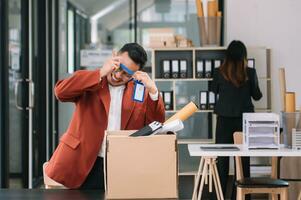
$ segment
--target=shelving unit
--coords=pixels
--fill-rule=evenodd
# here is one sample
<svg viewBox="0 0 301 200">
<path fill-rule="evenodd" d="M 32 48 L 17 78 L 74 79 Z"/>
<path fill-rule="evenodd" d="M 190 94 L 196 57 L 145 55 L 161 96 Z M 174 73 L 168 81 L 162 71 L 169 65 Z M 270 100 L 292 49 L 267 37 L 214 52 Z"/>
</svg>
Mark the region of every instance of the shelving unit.
<svg viewBox="0 0 301 200">
<path fill-rule="evenodd" d="M 212 60 L 224 60 L 226 47 L 197 47 L 195 48 L 158 48 L 152 50 L 152 78 L 156 83 L 160 91 L 173 91 L 172 99 L 173 105 L 171 109 L 166 111 L 166 117 L 167 119 L 183 107 L 183 106 L 193 100 L 199 106 L 199 91 L 208 91 L 212 80 L 212 78 L 197 78 L 196 76 L 197 60 L 211 60 L 212 66 L 215 62 Z M 192 181 L 195 178 L 199 162 L 199 158 L 190 157 L 187 148 L 187 144 L 196 143 L 215 143 L 215 137 L 216 117 L 212 109 L 198 110 L 193 116 L 184 122 L 184 130 L 178 132 L 179 172 L 179 176 L 192 176 Z M 256 112 L 271 112 L 271 88 L 270 65 L 270 50 L 263 47 L 255 47 L 253 48 L 248 48 L 248 58 L 255 60 L 255 67 L 257 71 L 260 87 L 262 90 L 264 97 L 261 101 L 254 103 Z M 187 78 L 162 78 L 163 70 L 163 60 L 187 60 Z M 218 66 L 213 66 L 213 68 Z"/>
</svg>

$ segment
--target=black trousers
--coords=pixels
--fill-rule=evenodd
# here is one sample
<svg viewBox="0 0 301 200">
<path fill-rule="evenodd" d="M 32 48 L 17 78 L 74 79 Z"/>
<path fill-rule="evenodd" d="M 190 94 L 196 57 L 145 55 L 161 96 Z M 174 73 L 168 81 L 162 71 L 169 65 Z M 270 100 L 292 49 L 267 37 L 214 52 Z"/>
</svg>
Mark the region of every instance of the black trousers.
<svg viewBox="0 0 301 200">
<path fill-rule="evenodd" d="M 89 189 L 93 189 L 104 190 L 104 181 L 103 164 L 103 158 L 98 156 L 94 164 L 94 165 L 88 175 L 84 182 L 80 187 L 79 189 L 84 189 L 82 190 Z"/>
<path fill-rule="evenodd" d="M 218 116 L 217 118 L 216 133 L 216 143 L 219 144 L 233 144 L 234 142 L 233 137 L 233 133 L 237 131 L 242 131 L 242 118 L 240 117 L 228 117 Z M 226 195 L 227 184 L 228 180 L 229 168 L 229 157 L 218 157 L 217 162 L 218 173 L 219 173 L 221 184 L 224 196 Z M 242 157 L 242 165 L 244 177 L 250 177 L 250 158 L 248 157 Z M 231 199 L 236 199 L 236 187 L 233 180 L 232 184 L 232 188 L 233 188 L 232 192 Z M 251 198 L 248 196 L 246 196 L 246 200 L 247 199 Z M 236 179 L 236 172 L 235 174 L 235 181 Z"/>
</svg>

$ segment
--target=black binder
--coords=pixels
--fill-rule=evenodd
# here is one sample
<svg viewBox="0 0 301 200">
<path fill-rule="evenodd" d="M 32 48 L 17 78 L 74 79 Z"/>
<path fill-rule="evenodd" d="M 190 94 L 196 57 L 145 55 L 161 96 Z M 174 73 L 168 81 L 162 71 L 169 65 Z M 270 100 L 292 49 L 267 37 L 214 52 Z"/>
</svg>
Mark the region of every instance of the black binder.
<svg viewBox="0 0 301 200">
<path fill-rule="evenodd" d="M 209 93 L 208 98 L 208 105 L 209 109 L 212 109 L 213 110 L 215 106 L 216 98 L 215 93 L 214 93 L 210 91 L 207 93 Z"/>
<path fill-rule="evenodd" d="M 212 61 L 210 60 L 206 60 L 205 63 L 205 78 L 211 78 L 212 76 Z"/>
<path fill-rule="evenodd" d="M 199 78 L 204 78 L 204 61 L 202 60 L 198 60 L 197 62 L 196 73 L 196 77 Z"/>
<path fill-rule="evenodd" d="M 177 60 L 172 60 L 172 78 L 178 78 L 179 76 L 179 61 Z"/>
<path fill-rule="evenodd" d="M 221 65 L 221 60 L 214 60 L 214 68 L 220 67 Z"/>
<path fill-rule="evenodd" d="M 199 100 L 200 104 L 199 108 L 200 106 L 200 110 L 207 110 L 207 101 L 208 103 L 207 97 L 208 99 L 207 95 L 207 91 L 200 91 Z"/>
<path fill-rule="evenodd" d="M 180 78 L 187 78 L 187 60 L 180 60 Z"/>
<path fill-rule="evenodd" d="M 163 74 L 163 78 L 170 78 L 171 70 L 170 64 L 170 60 L 163 60 L 162 63 Z"/>
<path fill-rule="evenodd" d="M 168 110 L 173 110 L 173 92 L 171 91 L 164 91 L 163 96 L 164 94 L 164 99 L 165 109 Z"/>
</svg>

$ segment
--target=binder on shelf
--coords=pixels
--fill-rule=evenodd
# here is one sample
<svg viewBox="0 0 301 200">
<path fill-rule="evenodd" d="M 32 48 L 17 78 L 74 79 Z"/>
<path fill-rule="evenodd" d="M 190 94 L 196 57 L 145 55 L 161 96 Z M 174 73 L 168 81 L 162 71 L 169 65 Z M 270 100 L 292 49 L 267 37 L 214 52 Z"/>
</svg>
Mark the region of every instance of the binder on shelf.
<svg viewBox="0 0 301 200">
<path fill-rule="evenodd" d="M 205 78 L 211 78 L 212 76 L 212 64 L 211 60 L 206 60 L 205 63 Z"/>
<path fill-rule="evenodd" d="M 197 62 L 197 66 L 196 77 L 199 78 L 204 78 L 204 61 L 202 60 L 198 60 Z"/>
<path fill-rule="evenodd" d="M 177 60 L 172 60 L 172 78 L 178 78 L 179 76 L 179 61 Z"/>
<path fill-rule="evenodd" d="M 209 109 L 213 110 L 215 106 L 216 98 L 215 93 L 214 93 L 210 91 L 207 93 L 209 93 L 208 104 Z"/>
<path fill-rule="evenodd" d="M 180 78 L 187 78 L 187 60 L 180 60 Z"/>
<path fill-rule="evenodd" d="M 170 64 L 170 60 L 163 60 L 163 78 L 170 78 L 170 71 L 171 73 Z"/>
<path fill-rule="evenodd" d="M 247 62 L 248 67 L 253 68 L 255 68 L 255 59 L 253 58 L 249 58 L 248 57 Z"/>
<path fill-rule="evenodd" d="M 165 110 L 173 110 L 173 105 L 172 96 L 173 92 L 171 91 L 165 91 L 163 92 L 164 98 Z"/>
<path fill-rule="evenodd" d="M 221 65 L 221 60 L 214 60 L 214 68 L 220 67 Z"/>
<path fill-rule="evenodd" d="M 207 108 L 207 91 L 200 91 L 199 102 L 200 100 L 200 107 L 199 105 L 200 110 L 206 110 Z"/>
</svg>

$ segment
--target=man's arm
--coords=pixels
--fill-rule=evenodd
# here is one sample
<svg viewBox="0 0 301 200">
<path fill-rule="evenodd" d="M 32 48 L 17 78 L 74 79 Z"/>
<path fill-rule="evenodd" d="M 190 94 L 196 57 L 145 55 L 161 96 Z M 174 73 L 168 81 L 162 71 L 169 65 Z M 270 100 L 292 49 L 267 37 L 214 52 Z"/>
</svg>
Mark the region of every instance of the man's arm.
<svg viewBox="0 0 301 200">
<path fill-rule="evenodd" d="M 66 102 L 76 102 L 76 101 L 84 92 L 89 91 L 93 91 L 99 88 L 100 88 L 102 78 L 106 76 L 119 66 L 120 63 L 118 55 L 117 57 L 113 51 L 112 57 L 108 58 L 105 62 L 102 68 L 93 71 L 81 70 L 77 71 L 70 77 L 66 79 L 57 82 L 56 86 L 55 87 L 55 94 L 57 98 L 61 101 Z"/>
<path fill-rule="evenodd" d="M 64 102 L 76 102 L 76 101 L 80 95 L 81 96 L 84 92 L 88 91 L 92 91 L 98 89 L 100 86 L 101 77 L 100 73 L 101 73 L 99 69 L 93 71 L 83 70 L 76 71 L 71 77 L 61 80 L 57 82 L 54 89 L 56 97 L 61 101 Z"/>
<path fill-rule="evenodd" d="M 162 124 L 165 120 L 165 109 L 163 100 L 161 96 L 154 81 L 150 78 L 146 72 L 138 71 L 133 75 L 133 78 L 143 83 L 148 92 L 146 112 L 146 119 L 145 124 L 148 124 L 154 121 L 162 122 Z"/>
<path fill-rule="evenodd" d="M 165 120 L 165 109 L 163 99 L 161 95 L 159 94 L 157 94 L 158 96 L 157 100 L 153 100 L 153 99 L 150 93 L 147 99 L 146 116 L 146 120 L 145 124 L 148 124 L 154 121 L 157 121 L 163 123 Z"/>
</svg>

